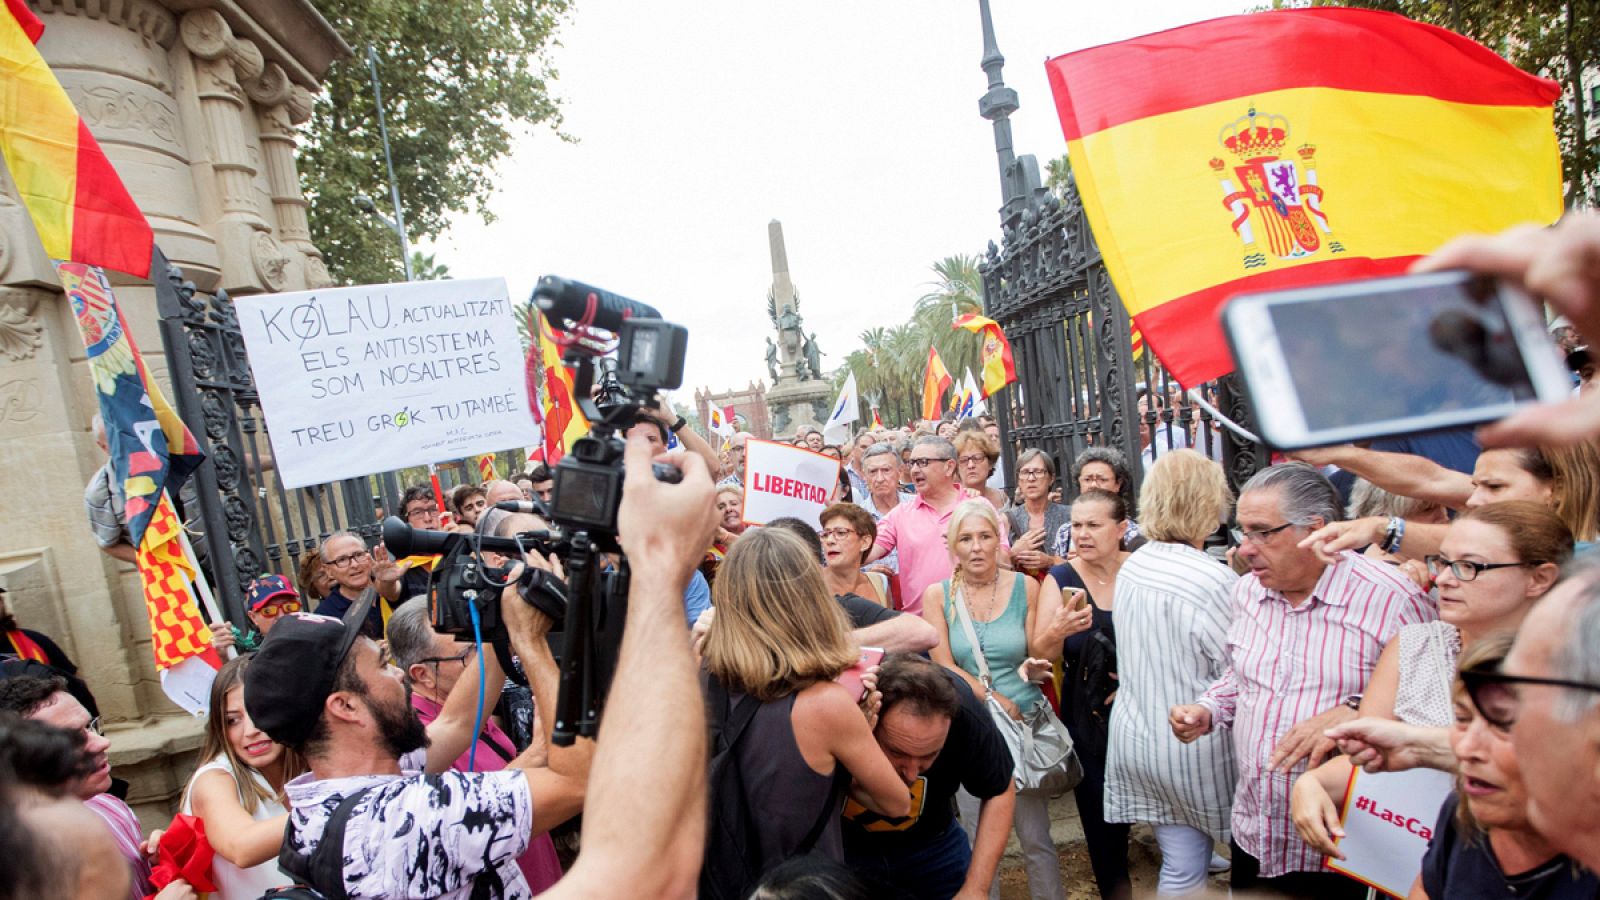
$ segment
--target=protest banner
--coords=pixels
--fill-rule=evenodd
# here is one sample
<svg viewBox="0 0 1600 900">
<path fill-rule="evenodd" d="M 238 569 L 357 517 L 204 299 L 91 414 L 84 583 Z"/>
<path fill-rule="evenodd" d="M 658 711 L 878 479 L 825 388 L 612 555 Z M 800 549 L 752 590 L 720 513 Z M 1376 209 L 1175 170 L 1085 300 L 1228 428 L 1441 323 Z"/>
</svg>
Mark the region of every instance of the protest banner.
<svg viewBox="0 0 1600 900">
<path fill-rule="evenodd" d="M 770 441 L 751 439 L 746 444 L 746 469 L 743 517 L 748 524 L 761 525 L 782 517 L 794 517 L 820 529 L 820 514 L 830 502 L 837 487 L 840 474 L 840 460 L 807 449 Z"/>
<path fill-rule="evenodd" d="M 236 298 L 235 302 L 280 477 L 291 488 L 530 445 L 538 433 L 529 409 L 522 354 L 504 280 L 480 279 L 376 285 Z"/>
<path fill-rule="evenodd" d="M 1325 866 L 1397 898 L 1405 898 L 1420 870 L 1421 861 L 1431 839 L 1442 802 L 1454 786 L 1451 774 L 1429 769 L 1415 769 L 1402 772 L 1371 774 L 1358 768 L 1352 772 L 1342 817 L 1345 834 L 1336 844 L 1345 859 L 1326 858 Z"/>
</svg>

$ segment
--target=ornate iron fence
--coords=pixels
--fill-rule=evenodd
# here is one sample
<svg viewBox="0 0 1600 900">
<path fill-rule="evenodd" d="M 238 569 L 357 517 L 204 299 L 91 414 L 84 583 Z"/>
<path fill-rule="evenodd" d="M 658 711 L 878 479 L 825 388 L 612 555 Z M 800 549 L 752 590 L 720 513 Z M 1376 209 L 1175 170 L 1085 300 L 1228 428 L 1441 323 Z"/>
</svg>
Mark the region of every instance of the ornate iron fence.
<svg viewBox="0 0 1600 900">
<path fill-rule="evenodd" d="M 1191 401 L 1149 353 L 1136 353 L 1128 316 L 1104 265 L 1070 175 L 1060 196 L 1040 186 L 1038 165 L 1032 156 L 1015 156 L 1008 118 L 1019 107 L 1016 92 L 1005 86 L 1001 74 L 1004 61 L 997 46 L 987 0 L 979 0 L 984 42 L 983 69 L 988 77 L 988 91 L 980 100 L 980 114 L 993 123 L 1002 186 L 1002 247 L 990 242 L 981 270 L 986 314 L 1002 326 L 1013 348 L 1019 381 L 991 400 L 1001 431 L 1007 485 L 1013 485 L 1015 454 L 1022 448 L 1044 449 L 1055 460 L 1069 497 L 1077 491 L 1070 479 L 1071 462 L 1088 446 L 1115 447 L 1127 458 L 1137 485 L 1147 464 L 1174 447 L 1193 447 L 1222 462 L 1235 489 L 1268 461 L 1265 447 L 1239 438 Z M 1231 420 L 1253 431 L 1249 410 L 1230 376 L 1200 387 L 1203 398 Z"/>
</svg>

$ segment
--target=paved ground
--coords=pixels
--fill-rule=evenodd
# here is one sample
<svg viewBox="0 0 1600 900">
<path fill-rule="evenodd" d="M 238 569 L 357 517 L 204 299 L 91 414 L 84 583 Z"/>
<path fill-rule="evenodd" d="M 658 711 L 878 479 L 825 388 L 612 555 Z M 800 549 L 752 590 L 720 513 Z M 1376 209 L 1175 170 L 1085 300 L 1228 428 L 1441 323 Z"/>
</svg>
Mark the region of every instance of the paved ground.
<svg viewBox="0 0 1600 900">
<path fill-rule="evenodd" d="M 1099 895 L 1093 876 L 1075 803 L 1070 793 L 1051 802 L 1052 836 L 1057 847 L 1068 900 L 1098 900 Z M 1160 864 L 1160 854 L 1149 827 L 1135 826 L 1129 852 L 1132 878 L 1136 896 L 1153 898 Z M 1014 833 L 1001 866 L 1001 900 L 1029 900 L 1027 877 Z M 1227 884 L 1226 874 L 1212 879 L 1212 884 L 1226 894 Z"/>
</svg>

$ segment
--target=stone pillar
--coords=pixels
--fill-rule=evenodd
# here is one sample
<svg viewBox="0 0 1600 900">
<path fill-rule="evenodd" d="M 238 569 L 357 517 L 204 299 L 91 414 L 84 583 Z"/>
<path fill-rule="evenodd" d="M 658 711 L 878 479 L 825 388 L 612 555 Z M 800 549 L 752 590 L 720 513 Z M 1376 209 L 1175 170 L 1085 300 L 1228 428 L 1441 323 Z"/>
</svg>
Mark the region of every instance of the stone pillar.
<svg viewBox="0 0 1600 900">
<path fill-rule="evenodd" d="M 305 288 L 315 288 L 330 285 L 332 281 L 320 252 L 311 242 L 307 212 L 308 203 L 301 188 L 294 151 L 295 141 L 293 126 L 307 121 L 311 115 L 312 96 L 303 88 L 289 83 L 281 67 L 269 62 L 260 78 L 246 88 L 253 100 L 262 108 L 257 117 L 263 157 L 281 240 L 299 257 Z"/>
</svg>

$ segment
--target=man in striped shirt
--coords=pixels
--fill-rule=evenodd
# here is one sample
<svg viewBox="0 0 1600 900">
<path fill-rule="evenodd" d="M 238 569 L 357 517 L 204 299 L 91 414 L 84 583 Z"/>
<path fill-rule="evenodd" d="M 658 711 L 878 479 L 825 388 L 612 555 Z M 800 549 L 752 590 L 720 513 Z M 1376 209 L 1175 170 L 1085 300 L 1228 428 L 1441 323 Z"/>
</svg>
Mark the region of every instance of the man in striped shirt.
<svg viewBox="0 0 1600 900">
<path fill-rule="evenodd" d="M 1333 746 L 1322 732 L 1350 718 L 1384 646 L 1405 625 L 1435 619 L 1438 612 L 1429 597 L 1395 568 L 1346 551 L 1327 561 L 1297 544 L 1307 533 L 1342 517 L 1337 490 L 1317 470 L 1300 462 L 1262 470 L 1243 487 L 1237 507 L 1239 558 L 1250 567 L 1233 592 L 1233 621 L 1228 634 L 1229 667 L 1195 704 L 1173 707 L 1170 719 L 1175 734 L 1186 743 L 1216 727 L 1231 727 L 1239 776 L 1232 813 L 1234 885 L 1297 897 L 1364 897 L 1366 887 L 1322 868 L 1322 857 L 1299 839 L 1290 817 L 1290 788 L 1298 774 L 1321 763 Z"/>
</svg>

